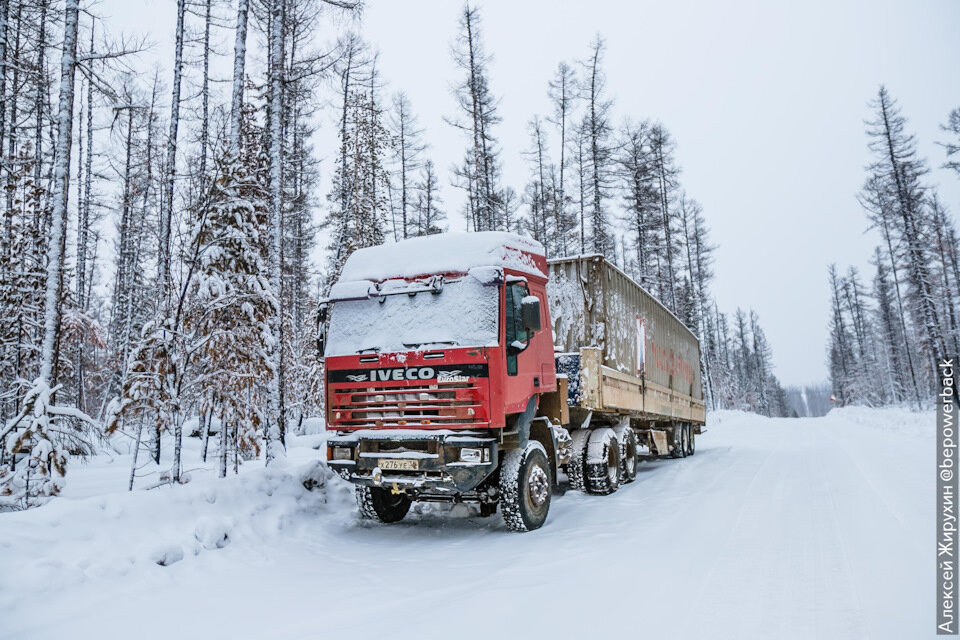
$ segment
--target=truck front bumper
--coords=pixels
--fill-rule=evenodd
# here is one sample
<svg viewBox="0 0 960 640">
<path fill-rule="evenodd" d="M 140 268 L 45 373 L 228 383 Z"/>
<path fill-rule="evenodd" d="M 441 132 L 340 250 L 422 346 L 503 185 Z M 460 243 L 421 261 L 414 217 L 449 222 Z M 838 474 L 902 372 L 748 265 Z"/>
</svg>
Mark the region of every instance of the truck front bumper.
<svg viewBox="0 0 960 640">
<path fill-rule="evenodd" d="M 498 451 L 496 439 L 475 432 L 463 433 L 447 430 L 363 430 L 331 437 L 327 442 L 329 452 L 340 450 L 342 458 L 328 454 L 328 466 L 345 480 L 360 485 L 383 487 L 413 492 L 461 493 L 473 490 L 496 469 Z"/>
</svg>

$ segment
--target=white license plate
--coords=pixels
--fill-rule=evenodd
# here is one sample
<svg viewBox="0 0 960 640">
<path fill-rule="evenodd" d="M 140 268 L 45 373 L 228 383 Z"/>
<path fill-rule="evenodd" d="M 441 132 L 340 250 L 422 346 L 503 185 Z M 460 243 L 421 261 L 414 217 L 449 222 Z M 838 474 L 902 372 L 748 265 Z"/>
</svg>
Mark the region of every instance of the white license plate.
<svg viewBox="0 0 960 640">
<path fill-rule="evenodd" d="M 414 459 L 395 459 L 390 458 L 386 459 L 378 459 L 378 466 L 383 470 L 391 470 L 414 471 L 418 470 L 418 460 Z"/>
</svg>

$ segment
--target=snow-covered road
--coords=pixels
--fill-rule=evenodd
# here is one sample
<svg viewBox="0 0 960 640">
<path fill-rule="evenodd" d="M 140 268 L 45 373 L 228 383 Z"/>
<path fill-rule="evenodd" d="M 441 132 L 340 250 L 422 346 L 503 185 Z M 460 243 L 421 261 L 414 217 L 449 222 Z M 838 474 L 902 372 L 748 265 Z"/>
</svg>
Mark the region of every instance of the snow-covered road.
<svg viewBox="0 0 960 640">
<path fill-rule="evenodd" d="M 714 413 L 694 458 L 642 463 L 638 481 L 607 497 L 569 493 L 555 500 L 545 528 L 528 534 L 507 533 L 499 516 L 489 519 L 428 511 L 389 526 L 358 521 L 349 488 L 334 480 L 325 492 L 302 490 L 297 480 L 317 438 L 301 438 L 285 470 L 251 469 L 228 481 L 198 477 L 185 487 L 127 494 L 122 491 L 125 459 L 75 470 L 73 495 L 26 513 L 0 514 L 0 638 L 195 638 L 473 637 L 602 638 L 604 633 L 634 629 L 647 638 L 932 638 L 934 627 L 934 453 L 932 414 L 847 409 L 819 419 L 773 420 L 737 413 Z M 175 558 L 179 549 L 185 558 L 166 567 L 155 563 L 163 555 Z M 113 494 L 79 498 L 108 482 Z"/>
</svg>

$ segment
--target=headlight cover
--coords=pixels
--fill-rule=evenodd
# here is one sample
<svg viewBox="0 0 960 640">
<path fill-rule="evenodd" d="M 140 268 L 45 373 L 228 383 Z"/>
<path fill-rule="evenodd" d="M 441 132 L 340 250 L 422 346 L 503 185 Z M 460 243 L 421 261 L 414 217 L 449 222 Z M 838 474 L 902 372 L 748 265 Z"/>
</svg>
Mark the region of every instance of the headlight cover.
<svg viewBox="0 0 960 640">
<path fill-rule="evenodd" d="M 332 460 L 352 460 L 353 458 L 352 448 L 348 446 L 333 446 L 332 449 Z"/>
<path fill-rule="evenodd" d="M 483 456 L 483 450 L 479 448 L 460 448 L 460 462 L 481 463 Z"/>
</svg>

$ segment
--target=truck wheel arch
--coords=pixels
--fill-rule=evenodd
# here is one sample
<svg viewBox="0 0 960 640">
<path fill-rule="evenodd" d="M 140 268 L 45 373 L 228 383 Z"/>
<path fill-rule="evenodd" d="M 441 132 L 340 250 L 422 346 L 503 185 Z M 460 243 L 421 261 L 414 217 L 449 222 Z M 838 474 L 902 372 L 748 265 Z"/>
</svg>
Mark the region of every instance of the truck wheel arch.
<svg viewBox="0 0 960 640">
<path fill-rule="evenodd" d="M 557 454 L 557 448 L 553 431 L 547 418 L 534 418 L 530 423 L 529 428 L 529 440 L 539 442 L 545 448 L 553 480 L 555 487 L 558 483 Z"/>
</svg>

